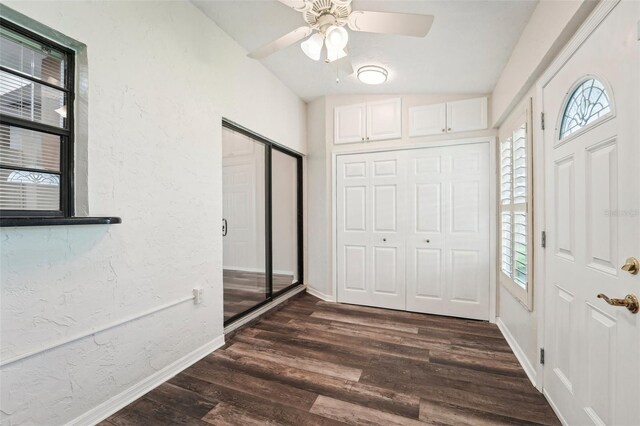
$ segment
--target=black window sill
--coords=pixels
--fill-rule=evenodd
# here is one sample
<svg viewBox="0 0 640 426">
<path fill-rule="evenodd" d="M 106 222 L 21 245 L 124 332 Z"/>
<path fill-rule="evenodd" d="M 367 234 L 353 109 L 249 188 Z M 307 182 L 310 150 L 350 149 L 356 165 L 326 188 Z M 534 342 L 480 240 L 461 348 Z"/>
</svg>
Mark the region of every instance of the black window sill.
<svg viewBox="0 0 640 426">
<path fill-rule="evenodd" d="M 118 217 L 82 217 L 60 218 L 39 218 L 22 217 L 18 218 L 0 218 L 0 227 L 12 227 L 35 226 L 57 226 L 80 225 L 102 225 L 119 224 L 123 221 Z"/>
</svg>

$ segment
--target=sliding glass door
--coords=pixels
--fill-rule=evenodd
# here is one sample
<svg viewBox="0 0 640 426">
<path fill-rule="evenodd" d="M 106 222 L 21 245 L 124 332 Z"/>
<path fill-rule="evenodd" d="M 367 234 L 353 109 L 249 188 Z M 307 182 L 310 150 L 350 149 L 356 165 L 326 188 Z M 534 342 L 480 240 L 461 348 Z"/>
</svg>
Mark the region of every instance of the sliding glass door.
<svg viewBox="0 0 640 426">
<path fill-rule="evenodd" d="M 235 124 L 224 120 L 223 125 L 222 150 L 223 182 L 223 261 L 224 317 L 225 325 L 239 318 L 270 301 L 275 297 L 302 283 L 302 159 L 300 155 Z"/>
<path fill-rule="evenodd" d="M 298 270 L 301 270 L 299 251 L 299 228 L 300 224 L 299 193 L 298 182 L 300 159 L 291 155 L 275 147 L 271 154 L 272 164 L 272 246 L 273 268 L 272 272 L 273 292 L 278 293 L 299 282 Z"/>
</svg>

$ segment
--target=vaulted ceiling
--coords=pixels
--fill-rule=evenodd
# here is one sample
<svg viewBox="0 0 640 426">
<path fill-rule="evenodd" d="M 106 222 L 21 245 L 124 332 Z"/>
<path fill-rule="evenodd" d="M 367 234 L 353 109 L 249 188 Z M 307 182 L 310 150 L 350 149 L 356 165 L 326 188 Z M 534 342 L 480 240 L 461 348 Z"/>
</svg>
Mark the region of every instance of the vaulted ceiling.
<svg viewBox="0 0 640 426">
<path fill-rule="evenodd" d="M 384 66 L 389 72 L 389 81 L 379 86 L 368 86 L 359 82 L 355 76 L 343 77 L 336 84 L 336 70 L 329 64 L 311 61 L 302 51 L 298 43 L 263 59 L 262 63 L 303 99 L 308 100 L 324 95 L 370 93 L 406 93 L 419 94 L 442 93 L 491 93 L 517 41 L 536 5 L 536 0 L 480 1 L 451 0 L 447 1 L 381 1 L 353 0 L 353 10 L 365 10 L 430 14 L 435 16 L 431 32 L 424 38 L 419 38 L 354 32 L 349 30 L 348 53 L 355 69 L 368 64 Z M 301 14 L 275 0 L 245 1 L 192 0 L 196 5 L 244 48 L 249 52 L 305 24 Z"/>
</svg>

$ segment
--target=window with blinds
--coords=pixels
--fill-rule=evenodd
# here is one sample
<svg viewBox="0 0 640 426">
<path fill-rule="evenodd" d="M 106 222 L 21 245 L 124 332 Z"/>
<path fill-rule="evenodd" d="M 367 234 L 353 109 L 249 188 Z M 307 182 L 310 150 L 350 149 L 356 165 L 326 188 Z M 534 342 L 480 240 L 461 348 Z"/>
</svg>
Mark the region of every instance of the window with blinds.
<svg viewBox="0 0 640 426">
<path fill-rule="evenodd" d="M 73 52 L 11 23 L 3 19 L 0 28 L 0 214 L 4 217 L 73 216 L 72 190 L 73 126 L 73 110 L 71 106 L 74 98 L 73 61 Z"/>
<path fill-rule="evenodd" d="M 501 254 L 501 269 L 504 274 L 523 290 L 527 290 L 529 261 L 528 248 L 528 196 L 529 192 L 528 183 L 528 164 L 529 160 L 527 125 L 526 121 L 518 126 L 500 143 L 500 188 Z"/>
</svg>

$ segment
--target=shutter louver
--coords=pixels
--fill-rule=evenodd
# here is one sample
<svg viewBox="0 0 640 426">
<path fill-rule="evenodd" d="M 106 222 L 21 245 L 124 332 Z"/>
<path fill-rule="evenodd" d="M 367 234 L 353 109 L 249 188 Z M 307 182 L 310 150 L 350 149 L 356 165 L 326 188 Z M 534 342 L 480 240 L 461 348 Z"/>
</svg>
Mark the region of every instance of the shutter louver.
<svg viewBox="0 0 640 426">
<path fill-rule="evenodd" d="M 502 235 L 501 239 L 502 249 L 502 264 L 501 269 L 508 277 L 512 277 L 513 266 L 512 253 L 512 234 L 513 236 L 512 227 L 512 213 L 508 211 L 503 211 L 501 215 L 501 223 Z"/>
<path fill-rule="evenodd" d="M 510 136 L 500 143 L 500 151 L 501 231 L 501 269 L 504 274 L 520 287 L 526 290 L 528 281 L 528 254 L 527 247 L 528 243 L 527 220 L 528 176 L 527 177 L 528 157 L 527 123 L 524 123 L 511 132 Z"/>
<path fill-rule="evenodd" d="M 513 277 L 515 282 L 522 287 L 526 289 L 527 281 L 527 266 L 528 262 L 527 251 L 527 217 L 526 212 L 518 212 L 514 214 L 514 245 L 514 272 Z"/>
<path fill-rule="evenodd" d="M 527 159 L 526 132 L 526 125 L 523 125 L 514 133 L 513 140 L 513 204 L 522 204 L 527 202 Z"/>
<path fill-rule="evenodd" d="M 511 204 L 512 192 L 512 142 L 510 137 L 501 143 L 501 170 L 500 174 L 501 180 L 501 204 L 506 205 Z"/>
</svg>

